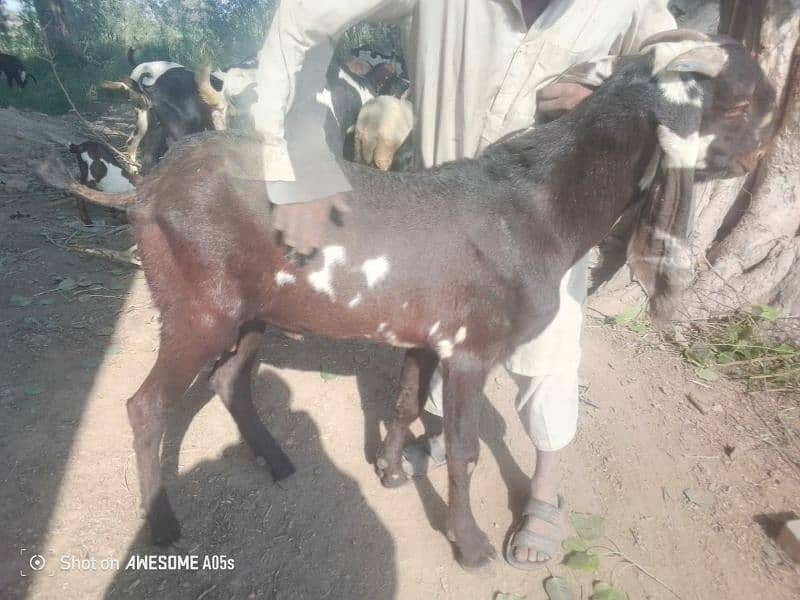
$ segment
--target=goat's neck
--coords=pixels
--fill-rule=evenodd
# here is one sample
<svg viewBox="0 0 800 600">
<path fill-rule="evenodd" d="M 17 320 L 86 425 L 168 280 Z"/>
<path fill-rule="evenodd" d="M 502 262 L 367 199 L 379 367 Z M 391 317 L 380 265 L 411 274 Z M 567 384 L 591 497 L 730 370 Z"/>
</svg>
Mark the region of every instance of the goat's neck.
<svg viewBox="0 0 800 600">
<path fill-rule="evenodd" d="M 656 125 L 652 115 L 652 101 L 648 86 L 631 85 L 621 82 L 614 86 L 604 86 L 590 99 L 569 115 L 498 145 L 493 157 L 495 163 L 506 163 L 518 185 L 524 188 L 518 191 L 526 197 L 531 220 L 541 229 L 541 218 L 536 215 L 544 210 L 554 232 L 568 245 L 576 260 L 605 237 L 621 215 L 641 194 L 640 185 L 657 148 Z M 543 206 L 543 197 L 548 204 Z"/>
</svg>

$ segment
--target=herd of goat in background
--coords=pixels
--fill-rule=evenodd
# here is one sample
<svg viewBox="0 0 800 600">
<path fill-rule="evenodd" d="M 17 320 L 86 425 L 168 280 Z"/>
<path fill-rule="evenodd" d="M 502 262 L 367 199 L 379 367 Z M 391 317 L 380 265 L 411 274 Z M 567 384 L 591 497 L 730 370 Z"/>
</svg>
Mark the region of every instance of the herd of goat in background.
<svg viewBox="0 0 800 600">
<path fill-rule="evenodd" d="M 134 47 L 127 54 L 132 70 L 129 77 L 118 81 L 103 81 L 99 86 L 105 90 L 126 92 L 136 115 L 136 126 L 127 141 L 124 155 L 101 141 L 87 140 L 69 146 L 76 159 L 81 183 L 105 192 L 126 192 L 134 188 L 140 177 L 151 171 L 172 145 L 189 135 L 205 131 L 220 130 L 254 131 L 250 108 L 257 99 L 256 86 L 257 58 L 249 59 L 220 70 L 202 69 L 196 72 L 178 63 L 167 61 L 137 62 Z M 340 157 L 384 170 L 410 170 L 412 157 L 410 135 L 413 123 L 412 105 L 406 98 L 409 87 L 404 60 L 394 52 L 361 46 L 351 50 L 350 55 L 340 64 L 334 60 L 328 69 L 326 92 L 318 98 L 326 104 L 340 131 L 342 144 Z M 0 72 L 4 73 L 9 86 L 23 88 L 35 78 L 17 57 L 0 53 Z M 88 225 L 92 224 L 85 202 L 78 200 L 80 221 Z"/>
</svg>

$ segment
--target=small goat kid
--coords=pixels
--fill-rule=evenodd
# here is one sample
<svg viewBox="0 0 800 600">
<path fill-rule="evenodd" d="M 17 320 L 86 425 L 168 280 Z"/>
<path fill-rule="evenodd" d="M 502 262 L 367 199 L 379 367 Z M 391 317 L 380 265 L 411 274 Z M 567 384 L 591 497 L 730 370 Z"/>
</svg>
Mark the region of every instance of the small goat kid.
<svg viewBox="0 0 800 600">
<path fill-rule="evenodd" d="M 543 330 L 559 307 L 559 283 L 565 271 L 607 234 L 624 209 L 643 199 L 643 221 L 632 248 L 638 255 L 632 263 L 652 295 L 651 308 L 659 318 L 668 316 L 671 296 L 689 281 L 685 253 L 693 179 L 735 175 L 754 164 L 769 134 L 774 94 L 747 50 L 731 40 L 678 31 L 652 37 L 645 53 L 606 63 L 608 79 L 580 106 L 560 119 L 500 141 L 476 158 L 413 173 L 386 173 L 358 165 L 345 166 L 353 189 L 343 227 L 332 227 L 326 248 L 302 266 L 288 260 L 268 222 L 269 202 L 259 172 L 261 152 L 257 141 L 227 133 L 196 136 L 173 150 L 156 174 L 144 180 L 136 192 L 116 196 L 90 190 L 70 180 L 53 160 L 40 171 L 44 179 L 100 204 L 126 208 L 137 238 L 144 268 L 163 322 L 157 362 L 127 406 L 133 432 L 142 495 L 154 541 L 164 544 L 179 538 L 179 527 L 162 483 L 159 454 L 167 409 L 176 402 L 208 360 L 218 359 L 210 383 L 231 412 L 249 446 L 268 461 L 276 481 L 295 470 L 257 416 L 251 396 L 251 370 L 267 323 L 294 333 L 312 332 L 340 339 L 368 339 L 408 349 L 403 366 L 401 390 L 378 465 L 383 484 L 391 488 L 405 481 L 400 452 L 410 424 L 417 418 L 433 369 L 441 361 L 444 378 L 444 426 L 449 478 L 448 533 L 464 566 L 473 567 L 487 562 L 495 553 L 470 509 L 469 482 L 479 452 L 478 427 L 482 390 L 489 368 Z"/>
<path fill-rule="evenodd" d="M 79 180 L 81 184 L 104 192 L 119 193 L 134 190 L 134 176 L 122 167 L 111 149 L 103 143 L 92 141 L 85 141 L 79 144 L 69 144 L 69 151 L 75 155 L 79 170 Z M 84 224 L 91 225 L 92 221 L 88 213 L 86 202 L 82 197 L 77 200 L 80 218 Z"/>
</svg>

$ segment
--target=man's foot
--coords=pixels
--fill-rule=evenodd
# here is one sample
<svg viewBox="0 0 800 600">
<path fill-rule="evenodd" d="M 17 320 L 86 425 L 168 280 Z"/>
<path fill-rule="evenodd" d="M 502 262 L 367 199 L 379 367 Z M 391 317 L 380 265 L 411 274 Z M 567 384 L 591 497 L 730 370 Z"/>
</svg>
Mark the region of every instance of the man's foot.
<svg viewBox="0 0 800 600">
<path fill-rule="evenodd" d="M 563 538 L 563 521 L 562 517 L 563 503 L 560 497 L 556 495 L 551 495 L 539 497 L 532 495 L 523 512 L 523 519 L 518 530 L 513 533 L 506 548 L 505 555 L 506 561 L 513 567 L 525 570 L 535 570 L 554 560 L 560 552 L 560 545 Z"/>
</svg>

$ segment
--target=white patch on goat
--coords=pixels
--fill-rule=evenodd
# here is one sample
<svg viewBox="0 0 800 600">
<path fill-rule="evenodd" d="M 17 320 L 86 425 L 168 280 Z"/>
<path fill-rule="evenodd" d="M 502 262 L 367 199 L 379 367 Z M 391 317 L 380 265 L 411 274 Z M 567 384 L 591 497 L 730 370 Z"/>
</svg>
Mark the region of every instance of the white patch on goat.
<svg viewBox="0 0 800 600">
<path fill-rule="evenodd" d="M 366 278 L 368 288 L 372 289 L 376 285 L 385 278 L 389 271 L 390 264 L 386 256 L 381 256 L 376 258 L 365 260 L 361 267 L 361 270 L 364 274 Z"/>
<path fill-rule="evenodd" d="M 379 333 L 383 332 L 386 328 L 387 328 L 388 324 L 387 322 L 381 322 L 378 327 L 376 331 Z"/>
<path fill-rule="evenodd" d="M 153 61 L 142 63 L 136 66 L 131 73 L 130 78 L 135 81 L 140 85 L 145 86 L 153 86 L 159 78 L 166 72 L 172 69 L 185 67 L 177 63 L 166 61 Z"/>
<path fill-rule="evenodd" d="M 338 122 L 334 109 L 330 90 L 326 87 L 323 91 L 316 94 L 316 99 L 318 103 L 328 108 L 336 121 Z"/>
<path fill-rule="evenodd" d="M 356 307 L 361 303 L 362 297 L 361 293 L 357 293 L 348 303 L 348 307 L 352 309 Z"/>
<path fill-rule="evenodd" d="M 345 262 L 345 249 L 341 246 L 327 246 L 322 251 L 324 262 L 322 269 L 318 271 L 313 272 L 308 275 L 308 281 L 312 288 L 321 293 L 328 295 L 331 300 L 335 300 L 335 294 L 332 285 L 332 270 L 334 266 Z"/>
<path fill-rule="evenodd" d="M 340 79 L 352 87 L 356 91 L 357 91 L 360 97 L 362 105 L 374 97 L 370 90 L 359 83 L 347 72 L 344 69 L 340 68 L 338 74 Z"/>
<path fill-rule="evenodd" d="M 661 74 L 658 78 L 658 87 L 668 102 L 680 105 L 689 105 L 698 107 L 702 107 L 702 92 L 694 79 L 683 80 L 679 73 L 671 72 L 667 72 Z"/>
<path fill-rule="evenodd" d="M 296 283 L 296 278 L 293 274 L 283 270 L 279 270 L 275 275 L 275 281 L 279 287 L 284 285 Z"/>
<path fill-rule="evenodd" d="M 429 332 L 429 336 L 432 336 L 436 334 L 436 333 L 439 329 L 441 323 L 442 322 L 438 321 L 430 328 Z"/>
<path fill-rule="evenodd" d="M 106 174 L 99 180 L 95 180 L 90 170 L 88 174 L 87 182 L 95 182 L 98 190 L 110 193 L 117 193 L 126 192 L 134 189 L 132 183 L 125 177 L 121 168 L 102 159 L 92 159 L 87 152 L 81 153 L 81 159 L 90 167 L 95 160 L 98 160 L 104 164 L 107 170 Z"/>
<path fill-rule="evenodd" d="M 699 136 L 697 165 L 696 166 L 699 170 L 707 167 L 708 150 L 710 146 L 714 141 L 716 137 L 712 134 L 703 136 Z"/>
<path fill-rule="evenodd" d="M 437 353 L 441 359 L 445 359 L 451 357 L 453 353 L 453 343 L 447 339 L 439 341 L 436 345 L 436 349 Z"/>
<path fill-rule="evenodd" d="M 700 148 L 700 138 L 698 132 L 694 132 L 686 137 L 680 136 L 678 133 L 663 125 L 658 126 L 657 134 L 660 145 L 665 155 L 665 166 L 673 168 L 689 168 L 693 169 L 697 167 L 698 163 Z"/>
<path fill-rule="evenodd" d="M 467 331 L 466 327 L 462 326 L 457 330 L 454 339 L 454 343 L 457 344 L 462 343 L 466 338 Z"/>
<path fill-rule="evenodd" d="M 20 78 L 23 83 L 26 81 L 27 75 L 26 71 L 23 69 L 21 69 L 19 73 L 20 74 Z"/>
<path fill-rule="evenodd" d="M 408 308 L 410 302 L 406 301 L 402 304 L 402 309 L 405 310 Z"/>
</svg>

